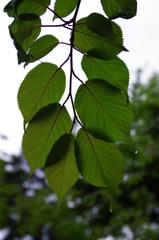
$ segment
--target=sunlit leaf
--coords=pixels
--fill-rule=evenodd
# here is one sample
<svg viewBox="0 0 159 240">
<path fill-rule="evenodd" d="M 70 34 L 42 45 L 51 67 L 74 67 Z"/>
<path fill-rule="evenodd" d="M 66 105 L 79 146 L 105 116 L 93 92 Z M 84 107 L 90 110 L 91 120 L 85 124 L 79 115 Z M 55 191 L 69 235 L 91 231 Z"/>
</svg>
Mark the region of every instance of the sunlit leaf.
<svg viewBox="0 0 159 240">
<path fill-rule="evenodd" d="M 25 66 L 26 66 L 30 63 L 42 58 L 43 57 L 53 50 L 58 44 L 58 39 L 51 35 L 46 35 L 44 36 L 43 36 L 33 43 L 30 48 L 28 54 L 30 56 L 29 61 L 26 61 Z"/>
<path fill-rule="evenodd" d="M 16 18 L 10 26 L 9 25 L 10 34 L 15 43 L 18 43 L 26 53 L 30 46 L 33 42 L 39 36 L 40 32 L 40 28 L 34 28 L 36 27 L 40 25 L 41 25 L 41 21 L 39 17 L 37 15 L 31 14 L 22 14 L 24 15 L 19 15 L 17 19 Z"/>
<path fill-rule="evenodd" d="M 137 5 L 137 1 L 135 0 L 101 0 L 102 5 L 105 12 L 110 19 L 114 19 L 119 17 L 127 19 L 134 17 L 136 15 Z"/>
<path fill-rule="evenodd" d="M 24 118 L 24 124 L 25 124 L 30 121 L 33 116 L 43 107 L 48 105 L 51 103 L 59 102 L 64 92 L 65 86 L 65 75 L 62 69 L 56 70 L 58 69 L 56 65 L 49 63 L 41 63 L 30 71 L 26 76 L 19 89 L 18 96 L 18 104 Z"/>
<path fill-rule="evenodd" d="M 11 1 L 5 6 L 4 11 L 5 12 L 7 12 L 8 16 L 12 17 L 16 17 L 17 15 L 26 14 L 35 14 L 39 16 L 46 12 L 46 7 L 42 5 L 43 4 L 45 4 L 47 6 L 51 5 L 50 4 L 50 0 L 40 0 L 36 1 L 32 0 L 13 0 L 15 1 Z"/>
<path fill-rule="evenodd" d="M 54 9 L 55 12 L 56 13 L 62 18 L 68 16 L 75 8 L 77 6 L 78 0 L 56 0 L 55 4 Z M 54 15 L 54 19 L 58 17 L 57 16 L 56 14 Z"/>
<path fill-rule="evenodd" d="M 107 61 L 94 58 L 91 58 L 84 56 L 82 60 L 82 68 L 84 71 L 88 79 L 101 79 L 106 81 L 114 86 L 118 88 L 122 91 L 127 95 L 128 95 L 127 92 L 129 80 L 129 72 L 127 67 L 123 61 L 117 57 L 115 59 Z"/>
<path fill-rule="evenodd" d="M 124 175 L 124 160 L 122 155 L 115 143 L 109 143 L 96 138 L 95 138 L 87 132 L 82 129 L 80 129 L 76 138 L 75 147 L 76 156 L 77 160 L 78 167 L 81 174 L 85 180 L 93 185 L 100 187 L 107 187 L 112 192 L 115 188 L 121 181 Z"/>
<path fill-rule="evenodd" d="M 87 18 L 84 18 L 79 20 L 76 24 L 75 31 L 75 37 L 74 44 L 77 48 L 91 56 L 96 58 L 108 60 L 115 58 L 117 54 L 118 54 L 122 51 L 128 51 L 123 47 L 123 43 L 122 32 L 119 26 L 113 22 L 111 22 L 112 29 L 114 33 L 115 38 L 108 38 L 96 33 L 92 32 L 88 27 Z M 89 15 L 88 18 L 89 20 Z M 98 21 L 98 16 L 97 19 Z"/>
<path fill-rule="evenodd" d="M 130 104 L 131 103 L 127 104 L 127 99 L 125 95 L 118 89 L 109 84 L 103 80 L 96 79 L 92 80 L 86 81 L 86 85 L 81 85 L 78 90 L 76 96 L 75 101 L 75 105 L 78 115 L 87 130 L 95 137 L 105 140 L 118 142 L 119 141 L 127 141 L 131 146 L 130 133 L 130 126 L 132 119 L 132 109 Z"/>
<path fill-rule="evenodd" d="M 65 134 L 56 142 L 51 150 L 50 154 L 48 155 L 47 160 L 45 166 L 45 174 L 48 182 L 51 188 L 54 190 L 58 197 L 58 201 L 60 205 L 61 200 L 64 195 L 75 183 L 78 180 L 79 174 L 78 170 L 75 156 L 74 143 L 75 139 L 73 135 L 67 134 Z"/>
<path fill-rule="evenodd" d="M 60 106 L 60 104 L 54 103 L 56 104 L 51 104 L 41 109 L 34 117 L 30 122 L 23 137 L 22 146 L 24 155 L 30 167 L 30 175 L 33 175 L 32 174 L 36 168 L 44 167 L 46 159 L 54 144 L 60 137 L 66 133 L 69 133 L 71 129 L 72 123 L 71 119 L 65 107 Z"/>
</svg>

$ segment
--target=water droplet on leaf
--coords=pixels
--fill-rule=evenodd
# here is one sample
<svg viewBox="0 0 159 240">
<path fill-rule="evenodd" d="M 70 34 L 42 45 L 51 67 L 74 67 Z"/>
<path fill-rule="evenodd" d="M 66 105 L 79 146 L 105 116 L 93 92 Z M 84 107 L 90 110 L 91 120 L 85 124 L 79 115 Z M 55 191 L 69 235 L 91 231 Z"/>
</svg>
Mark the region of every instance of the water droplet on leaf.
<svg viewBox="0 0 159 240">
<path fill-rule="evenodd" d="M 112 204 L 109 209 L 110 213 L 114 212 L 113 211 L 112 208 Z"/>
</svg>

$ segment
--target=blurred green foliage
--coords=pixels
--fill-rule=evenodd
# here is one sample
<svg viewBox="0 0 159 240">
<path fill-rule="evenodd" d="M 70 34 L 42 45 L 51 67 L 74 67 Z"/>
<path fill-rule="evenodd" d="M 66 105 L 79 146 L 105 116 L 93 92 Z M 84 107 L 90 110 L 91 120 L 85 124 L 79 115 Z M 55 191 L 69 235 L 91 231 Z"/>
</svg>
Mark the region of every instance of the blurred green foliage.
<svg viewBox="0 0 159 240">
<path fill-rule="evenodd" d="M 28 167 L 23 156 L 14 156 L 10 157 L 10 162 L 0 160 L 0 229 L 9 229 L 4 239 L 11 240 L 25 239 L 28 235 L 27 239 L 42 240 L 88 240 L 107 239 L 108 236 L 112 236 L 112 239 L 129 239 L 154 240 L 159 239 L 159 190 L 158 186 L 159 180 L 159 100 L 159 76 L 155 73 L 147 84 L 143 85 L 140 81 L 141 71 L 138 70 L 137 81 L 132 88 L 132 99 L 134 111 L 134 119 L 131 132 L 133 143 L 137 151 L 135 152 L 129 149 L 123 144 L 119 145 L 125 157 L 126 165 L 126 172 L 123 180 L 113 197 L 113 213 L 109 212 L 110 202 L 110 196 L 107 190 L 103 188 L 99 189 L 79 180 L 76 184 L 67 194 L 66 198 L 62 201 L 60 214 L 57 209 L 57 197 L 48 186 L 43 173 L 43 169 L 37 170 L 30 180 L 25 182 L 28 176 Z"/>
</svg>

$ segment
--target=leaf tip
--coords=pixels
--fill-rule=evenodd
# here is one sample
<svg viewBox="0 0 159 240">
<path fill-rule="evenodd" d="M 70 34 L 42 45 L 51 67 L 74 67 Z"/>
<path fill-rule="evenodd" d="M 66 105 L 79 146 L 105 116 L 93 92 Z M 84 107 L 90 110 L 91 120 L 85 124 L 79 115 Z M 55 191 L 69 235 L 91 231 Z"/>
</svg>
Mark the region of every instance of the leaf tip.
<svg viewBox="0 0 159 240">
<path fill-rule="evenodd" d="M 123 51 L 129 52 L 129 50 L 123 46 Z"/>
</svg>

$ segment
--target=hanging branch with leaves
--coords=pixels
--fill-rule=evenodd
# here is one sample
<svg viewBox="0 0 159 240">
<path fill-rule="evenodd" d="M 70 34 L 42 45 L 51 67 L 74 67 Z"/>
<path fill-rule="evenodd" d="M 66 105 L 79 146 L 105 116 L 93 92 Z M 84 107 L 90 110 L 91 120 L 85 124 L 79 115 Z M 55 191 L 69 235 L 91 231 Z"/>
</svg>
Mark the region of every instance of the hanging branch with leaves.
<svg viewBox="0 0 159 240">
<path fill-rule="evenodd" d="M 27 74 L 19 89 L 18 96 L 18 101 L 19 107 L 24 118 L 24 134 L 22 143 L 23 153 L 30 167 L 30 177 L 37 168 L 45 167 L 45 173 L 48 183 L 58 196 L 59 205 L 66 191 L 72 187 L 78 179 L 79 174 L 89 183 L 99 187 L 107 187 L 111 194 L 121 181 L 124 175 L 124 160 L 122 154 L 119 149 L 117 143 L 124 142 L 132 147 L 130 135 L 130 127 L 132 119 L 132 109 L 127 92 L 129 79 L 129 72 L 124 62 L 116 56 L 122 51 L 128 51 L 123 45 L 123 40 L 121 28 L 112 20 L 121 17 L 127 19 L 135 17 L 137 5 L 136 0 L 101 0 L 102 7 L 107 17 L 97 13 L 93 13 L 88 16 L 77 21 L 78 12 L 81 4 L 81 0 L 56 0 L 53 9 L 48 6 L 52 5 L 49 0 L 16 0 L 8 3 L 4 9 L 8 16 L 13 17 L 14 21 L 9 27 L 10 35 L 17 50 L 18 62 L 20 64 L 24 62 L 24 66 L 39 60 L 50 52 L 56 47 L 66 43 L 70 48 L 70 52 L 63 63 L 59 67 L 51 63 L 40 63 Z M 70 43 L 60 42 L 57 38 L 52 35 L 46 35 L 38 38 L 42 27 L 53 27 L 55 32 L 57 27 L 62 27 L 71 30 Z M 80 52 L 83 56 L 81 63 L 82 68 L 88 79 L 86 82 L 79 78 L 74 69 L 74 64 L 73 55 L 74 51 Z M 69 60 L 70 64 L 70 74 L 67 80 L 69 83 L 69 91 L 67 96 L 63 103 L 59 105 L 59 102 L 64 93 L 66 81 L 64 72 L 62 68 Z M 50 25 L 42 25 L 40 17 L 47 10 L 53 13 L 54 24 Z M 81 83 L 76 93 L 75 100 L 72 93 L 73 77 Z M 72 120 L 65 106 L 69 99 L 71 102 L 74 116 Z M 79 123 L 80 129 L 75 137 L 72 133 L 75 123 Z M 74 14 L 71 20 L 64 20 L 74 10 Z M 62 24 L 55 24 L 56 19 L 60 19 Z"/>
</svg>

